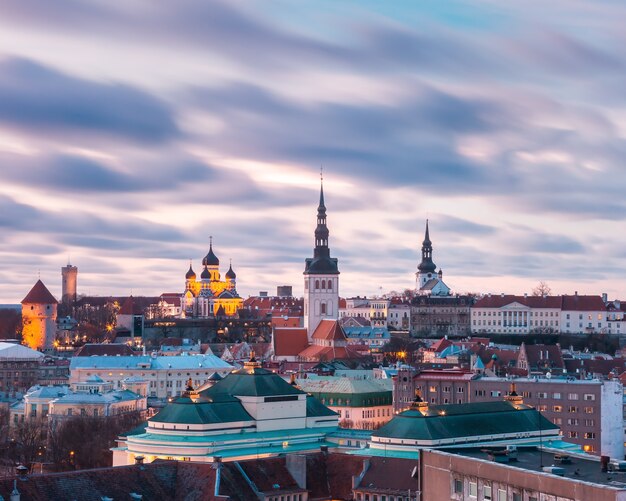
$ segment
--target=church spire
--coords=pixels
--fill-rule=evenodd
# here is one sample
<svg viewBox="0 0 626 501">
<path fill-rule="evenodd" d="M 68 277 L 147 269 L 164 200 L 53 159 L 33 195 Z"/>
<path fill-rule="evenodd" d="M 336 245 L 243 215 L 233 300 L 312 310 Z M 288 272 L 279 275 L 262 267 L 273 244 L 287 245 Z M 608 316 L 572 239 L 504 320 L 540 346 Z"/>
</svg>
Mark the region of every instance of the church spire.
<svg viewBox="0 0 626 501">
<path fill-rule="evenodd" d="M 426 224 L 425 235 L 421 250 L 422 252 L 422 258 L 421 262 L 418 266 L 419 272 L 424 273 L 434 273 L 436 269 L 436 266 L 432 260 L 432 243 L 429 236 L 429 223 L 427 219 Z"/>
<path fill-rule="evenodd" d="M 326 209 L 324 201 L 323 184 L 323 178 L 320 185 L 320 199 L 317 211 L 317 226 L 315 232 L 315 243 L 314 256 L 315 258 L 324 257 L 329 257 L 329 250 L 328 245 L 329 231 L 326 222 Z"/>
</svg>

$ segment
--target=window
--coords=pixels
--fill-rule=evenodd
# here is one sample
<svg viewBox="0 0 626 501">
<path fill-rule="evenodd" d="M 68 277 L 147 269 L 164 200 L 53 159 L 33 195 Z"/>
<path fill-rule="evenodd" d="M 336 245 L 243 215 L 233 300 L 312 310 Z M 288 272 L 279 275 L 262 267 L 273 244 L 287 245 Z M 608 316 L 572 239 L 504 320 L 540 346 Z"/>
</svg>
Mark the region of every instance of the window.
<svg viewBox="0 0 626 501">
<path fill-rule="evenodd" d="M 568 433 L 568 437 L 571 438 L 578 438 L 578 432 L 576 431 L 569 431 Z"/>
<path fill-rule="evenodd" d="M 571 418 L 567 419 L 567 425 L 573 425 L 577 426 L 579 424 L 579 420 L 575 418 Z"/>
<path fill-rule="evenodd" d="M 595 432 L 587 432 L 584 434 L 584 438 L 587 439 L 595 439 Z"/>
<path fill-rule="evenodd" d="M 553 406 L 553 412 L 562 412 L 562 406 L 558 405 L 557 406 Z"/>
<path fill-rule="evenodd" d="M 542 398 L 544 399 L 548 397 L 548 394 L 545 392 L 538 392 L 538 398 L 542 399 Z"/>
<path fill-rule="evenodd" d="M 473 498 L 477 498 L 477 491 L 478 493 L 477 487 L 477 483 L 475 482 L 470 481 L 469 484 L 469 496 Z"/>
<path fill-rule="evenodd" d="M 593 419 L 585 419 L 584 421 L 584 425 L 587 426 L 591 426 L 589 427 L 595 426 L 595 420 Z"/>
<path fill-rule="evenodd" d="M 553 393 L 553 399 L 557 399 L 557 400 L 561 399 L 561 393 L 560 393 L 556 392 L 558 393 Z"/>
<path fill-rule="evenodd" d="M 512 501 L 522 501 L 522 495 L 519 493 L 513 493 L 513 496 Z"/>
<path fill-rule="evenodd" d="M 576 393 L 569 393 L 568 395 L 568 399 L 571 400 L 577 400 L 579 399 L 579 395 Z"/>
<path fill-rule="evenodd" d="M 501 395 L 501 391 L 497 390 L 493 390 L 495 391 L 491 391 L 491 396 L 494 397 L 500 397 Z"/>
<path fill-rule="evenodd" d="M 492 498 L 492 489 L 490 485 L 484 485 L 483 488 L 483 499 L 486 501 L 490 501 Z"/>
<path fill-rule="evenodd" d="M 583 400 L 588 401 L 594 401 L 595 399 L 595 395 L 593 394 L 584 394 Z"/>
<path fill-rule="evenodd" d="M 504 489 L 498 489 L 498 501 L 507 501 L 507 491 Z"/>
<path fill-rule="evenodd" d="M 594 408 L 592 407 L 584 407 L 584 412 L 588 414 L 593 414 L 594 412 Z"/>
<path fill-rule="evenodd" d="M 453 492 L 458 494 L 463 492 L 463 485 L 462 480 L 459 479 L 455 479 L 454 482 L 453 488 Z"/>
</svg>

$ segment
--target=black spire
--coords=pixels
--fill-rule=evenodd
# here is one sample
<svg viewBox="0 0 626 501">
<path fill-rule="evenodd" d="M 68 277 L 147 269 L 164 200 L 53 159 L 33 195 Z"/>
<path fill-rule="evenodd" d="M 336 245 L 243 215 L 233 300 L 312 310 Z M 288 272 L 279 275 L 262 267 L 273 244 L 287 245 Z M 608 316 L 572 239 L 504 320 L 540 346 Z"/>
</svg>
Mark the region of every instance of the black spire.
<svg viewBox="0 0 626 501">
<path fill-rule="evenodd" d="M 315 231 L 315 240 L 314 255 L 312 259 L 306 259 L 305 273 L 317 273 L 321 274 L 326 273 L 338 274 L 337 263 L 337 259 L 331 258 L 328 244 L 329 232 L 326 220 L 326 209 L 324 200 L 323 181 L 320 186 L 320 193 L 319 204 L 317 210 L 317 225 Z"/>
<path fill-rule="evenodd" d="M 419 272 L 426 273 L 434 273 L 436 270 L 436 266 L 432 260 L 432 243 L 429 236 L 429 225 L 427 219 L 426 224 L 425 237 L 422 246 L 422 260 L 418 267 Z"/>
</svg>

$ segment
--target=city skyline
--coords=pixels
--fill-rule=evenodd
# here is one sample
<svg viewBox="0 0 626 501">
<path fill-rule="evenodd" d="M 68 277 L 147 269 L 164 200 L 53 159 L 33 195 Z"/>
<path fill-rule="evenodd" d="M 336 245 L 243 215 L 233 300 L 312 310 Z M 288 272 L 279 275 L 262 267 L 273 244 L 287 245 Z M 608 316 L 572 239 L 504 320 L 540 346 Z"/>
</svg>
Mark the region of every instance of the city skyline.
<svg viewBox="0 0 626 501">
<path fill-rule="evenodd" d="M 582 2 L 513 5 L 455 2 L 445 5 L 312 2 L 184 2 L 156 7 L 140 2 L 130 6 L 29 0 L 0 7 L 0 303 L 19 303 L 39 276 L 59 300 L 62 268 L 68 260 L 79 268 L 78 292 L 93 295 L 150 295 L 182 291 L 190 257 L 197 273 L 212 237 L 223 275 L 231 258 L 242 297 L 287 284 L 302 296 L 304 259 L 312 255 L 320 169 L 323 165 L 331 255 L 339 259 L 341 296 L 377 294 L 414 287 L 426 219 L 430 220 L 433 260 L 454 292 L 530 293 L 539 281 L 546 281 L 555 293 L 624 295 L 622 265 L 626 240 L 619 228 L 626 212 L 622 195 L 626 181 L 620 161 L 624 157 L 623 32 L 620 26 L 626 7 L 616 2 L 598 6 Z"/>
</svg>

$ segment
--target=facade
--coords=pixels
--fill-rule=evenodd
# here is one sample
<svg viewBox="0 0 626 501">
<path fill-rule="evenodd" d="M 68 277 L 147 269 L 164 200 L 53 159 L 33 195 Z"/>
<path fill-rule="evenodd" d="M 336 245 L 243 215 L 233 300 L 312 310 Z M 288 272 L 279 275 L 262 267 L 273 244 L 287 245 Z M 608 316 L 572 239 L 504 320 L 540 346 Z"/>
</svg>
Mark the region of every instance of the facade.
<svg viewBox="0 0 626 501">
<path fill-rule="evenodd" d="M 9 392 L 23 392 L 37 383 L 40 375 L 40 363 L 44 358 L 44 354 L 16 343 L 0 342 L 0 391 Z"/>
<path fill-rule="evenodd" d="M 579 445 L 585 451 L 594 455 L 604 455 L 616 458 L 624 458 L 623 404 L 623 388 L 619 380 L 580 380 L 549 378 L 514 378 L 514 382 L 518 393 L 523 396 L 525 402 L 534 406 L 550 421 L 561 428 L 565 440 Z M 498 400 L 504 396 L 511 381 L 504 378 L 482 377 L 471 380 L 469 384 L 469 395 L 472 402 L 486 402 Z"/>
<path fill-rule="evenodd" d="M 309 339 L 322 320 L 338 319 L 339 299 L 339 280 L 338 259 L 330 257 L 329 242 L 329 232 L 326 222 L 326 209 L 324 200 L 323 185 L 320 190 L 320 198 L 317 213 L 317 225 L 315 231 L 315 245 L 313 258 L 305 259 L 304 282 L 304 327 L 308 330 Z"/>
<path fill-rule="evenodd" d="M 500 401 L 508 393 L 511 382 L 527 404 L 535 406 L 548 419 L 562 430 L 563 438 L 571 443 L 578 444 L 584 451 L 594 455 L 606 455 L 616 459 L 624 456 L 623 424 L 623 388 L 619 380 L 575 380 L 571 378 L 560 378 L 534 377 L 524 378 L 486 377 L 474 372 L 459 370 L 427 370 L 419 371 L 407 366 L 401 366 L 393 377 L 394 399 L 394 413 L 408 409 L 416 395 L 429 404 L 438 405 Z"/>
<path fill-rule="evenodd" d="M 398 330 L 411 331 L 411 307 L 410 303 L 394 303 L 393 300 L 389 306 L 387 323 L 388 327 Z"/>
<path fill-rule="evenodd" d="M 391 336 L 386 327 L 376 327 L 372 326 L 360 327 L 345 326 L 344 324 L 343 329 L 347 338 L 349 343 L 354 344 L 363 344 L 369 347 L 370 350 L 379 350 L 390 341 Z"/>
<path fill-rule="evenodd" d="M 338 415 L 323 405 L 316 399 L 272 372 L 261 368 L 259 363 L 253 357 L 243 368 L 233 372 L 201 391 L 195 391 L 190 381 L 183 395 L 167 405 L 156 415 L 149 419 L 144 433 L 120 438 L 118 447 L 113 450 L 113 465 L 133 464 L 138 456 L 147 462 L 151 462 L 158 458 L 202 462 L 227 461 L 283 455 L 287 453 L 319 450 L 320 445 L 324 445 L 326 435 L 338 428 Z"/>
<path fill-rule="evenodd" d="M 389 380 L 358 380 L 341 377 L 330 376 L 328 377 L 300 379 L 297 381 L 300 388 L 315 397 L 339 415 L 339 425 L 345 428 L 364 430 L 373 430 L 379 428 L 390 420 L 394 416 L 393 409 L 392 387 Z"/>
<path fill-rule="evenodd" d="M 206 381 L 210 375 L 216 372 L 222 374 L 230 372 L 234 367 L 214 355 L 159 356 L 155 354 L 150 356 L 117 356 L 113 357 L 105 356 L 77 357 L 72 358 L 70 365 L 70 383 L 76 383 L 86 380 L 92 376 L 97 376 L 104 380 L 113 382 L 116 388 L 121 388 L 125 379 L 132 377 L 139 377 L 148 383 L 148 396 L 161 399 L 171 398 L 181 394 L 185 388 L 187 381 L 191 378 L 194 385 L 198 386 Z"/>
<path fill-rule="evenodd" d="M 411 332 L 412 336 L 429 335 L 464 335 L 470 333 L 470 312 L 473 302 L 473 296 L 439 296 L 419 295 L 412 299 L 411 308 Z"/>
<path fill-rule="evenodd" d="M 22 308 L 23 330 L 22 335 L 24 344 L 33 349 L 44 350 L 52 350 L 56 335 L 57 301 L 40 279 L 33 287 L 22 301 Z"/>
<path fill-rule="evenodd" d="M 622 474 L 608 474 L 598 462 L 577 455 L 565 456 L 567 460 L 557 463 L 558 470 L 552 466 L 556 458 L 562 456 L 556 451 L 545 452 L 535 449 L 517 450 L 517 461 L 510 461 L 505 457 L 499 462 L 486 451 L 445 451 L 423 450 L 420 459 L 420 475 L 423 480 L 420 484 L 423 500 L 444 500 L 461 501 L 465 500 L 490 501 L 622 501 L 626 498 L 626 486 L 620 481 L 614 481 Z"/>
<path fill-rule="evenodd" d="M 77 280 L 78 268 L 72 265 L 68 262 L 67 266 L 61 268 L 62 281 L 62 301 L 64 304 L 71 305 L 77 300 Z"/>
<path fill-rule="evenodd" d="M 537 296 L 493 295 L 489 294 L 481 298 L 472 306 L 471 319 L 471 333 L 504 333 L 519 334 L 542 333 L 608 333 L 607 310 L 601 296 L 575 295 L 549 296 Z"/>
<path fill-rule="evenodd" d="M 209 251 L 202 261 L 203 270 L 199 280 L 193 269 L 191 261 L 185 277 L 185 290 L 181 299 L 181 315 L 185 317 L 199 318 L 205 318 L 213 316 L 235 316 L 243 304 L 243 300 L 236 291 L 236 275 L 232 268 L 232 262 L 225 276 L 225 280 L 221 279 L 219 268 L 220 263 L 212 248 L 212 238 L 211 238 Z"/>
</svg>

